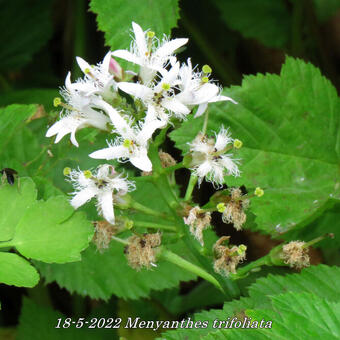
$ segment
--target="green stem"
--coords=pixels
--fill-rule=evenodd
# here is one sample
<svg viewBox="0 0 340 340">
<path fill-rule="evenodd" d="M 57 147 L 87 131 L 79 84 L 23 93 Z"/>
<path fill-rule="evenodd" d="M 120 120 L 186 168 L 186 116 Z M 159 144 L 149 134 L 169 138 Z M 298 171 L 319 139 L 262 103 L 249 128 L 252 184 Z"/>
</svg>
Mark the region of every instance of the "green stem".
<svg viewBox="0 0 340 340">
<path fill-rule="evenodd" d="M 170 251 L 163 248 L 160 254 L 159 253 L 160 258 L 161 258 L 170 262 L 188 271 L 193 273 L 211 283 L 212 284 L 221 291 L 223 292 L 223 290 L 219 283 L 215 278 L 200 267 L 197 266 L 186 260 L 174 253 Z"/>
<path fill-rule="evenodd" d="M 242 267 L 237 269 L 237 273 L 235 274 L 231 274 L 230 277 L 233 280 L 235 280 L 243 278 L 252 270 L 256 268 L 261 267 L 265 265 L 267 265 L 271 266 L 272 264 L 269 254 L 265 256 Z"/>
<path fill-rule="evenodd" d="M 176 165 L 164 168 L 161 170 L 160 171 L 161 174 L 168 174 L 173 172 L 174 171 L 185 167 L 183 163 L 184 162 L 181 162 L 177 164 Z"/>
<path fill-rule="evenodd" d="M 162 129 L 158 135 L 156 137 L 153 143 L 153 144 L 156 150 L 157 148 L 158 150 L 158 146 L 160 146 L 164 141 L 166 137 L 167 132 L 170 126 L 165 127 L 167 128 Z"/>
<path fill-rule="evenodd" d="M 111 236 L 111 239 L 122 244 L 127 245 L 130 243 L 126 240 L 124 240 L 115 236 Z"/>
<path fill-rule="evenodd" d="M 191 173 L 189 181 L 185 195 L 184 200 L 184 201 L 188 201 L 191 200 L 192 193 L 196 184 L 198 180 L 198 178 L 195 174 Z"/>
<path fill-rule="evenodd" d="M 130 206 L 131 208 L 144 213 L 148 215 L 150 215 L 162 218 L 164 219 L 165 218 L 169 219 L 169 216 L 168 216 L 164 213 L 159 212 L 145 206 L 135 201 L 132 201 Z"/>
<path fill-rule="evenodd" d="M 156 223 L 149 222 L 145 221 L 133 221 L 133 226 L 137 227 L 141 227 L 157 229 L 167 230 L 172 231 L 176 231 L 177 229 L 175 226 L 167 225 Z"/>
<path fill-rule="evenodd" d="M 202 129 L 202 134 L 205 135 L 206 133 L 208 123 L 209 117 L 209 113 L 207 109 L 205 113 L 204 121 Z"/>
</svg>

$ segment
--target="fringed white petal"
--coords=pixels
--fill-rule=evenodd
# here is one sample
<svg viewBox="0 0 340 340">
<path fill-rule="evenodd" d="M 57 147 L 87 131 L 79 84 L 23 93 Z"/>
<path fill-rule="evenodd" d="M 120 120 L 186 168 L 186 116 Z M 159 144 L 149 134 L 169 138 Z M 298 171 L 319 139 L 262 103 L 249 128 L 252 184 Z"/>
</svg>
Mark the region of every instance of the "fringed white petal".
<svg viewBox="0 0 340 340">
<path fill-rule="evenodd" d="M 115 220 L 113 204 L 113 200 L 112 191 L 106 190 L 105 191 L 101 191 L 97 196 L 98 204 L 97 206 L 99 211 L 102 215 L 106 221 L 113 225 L 115 224 Z"/>
<path fill-rule="evenodd" d="M 129 157 L 129 153 L 128 148 L 125 147 L 121 145 L 117 145 L 119 146 L 113 146 L 96 151 L 90 154 L 89 157 L 96 159 L 104 159 L 109 160 L 123 158 L 127 158 Z"/>
<path fill-rule="evenodd" d="M 79 191 L 70 201 L 71 205 L 76 209 L 83 205 L 93 197 L 97 194 L 96 193 L 90 186 Z"/>
</svg>

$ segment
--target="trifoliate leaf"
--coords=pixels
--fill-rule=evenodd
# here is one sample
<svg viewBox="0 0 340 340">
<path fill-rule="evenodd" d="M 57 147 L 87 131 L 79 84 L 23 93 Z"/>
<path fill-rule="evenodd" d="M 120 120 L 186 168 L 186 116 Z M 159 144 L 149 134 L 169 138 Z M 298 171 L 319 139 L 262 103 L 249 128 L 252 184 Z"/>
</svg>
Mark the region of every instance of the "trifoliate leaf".
<svg viewBox="0 0 340 340">
<path fill-rule="evenodd" d="M 319 70 L 312 65 L 297 59 L 287 58 L 279 76 L 270 74 L 245 77 L 241 87 L 232 87 L 226 93 L 237 101 L 237 105 L 222 102 L 210 107 L 208 130 L 218 131 L 221 125 L 229 127 L 233 137 L 243 141 L 243 148 L 234 152 L 234 156 L 241 159 L 241 176 L 236 179 L 230 176 L 226 178 L 226 183 L 231 186 L 244 184 L 249 192 L 258 187 L 264 188 L 264 194 L 261 198 L 256 197 L 251 200 L 251 210 L 257 216 L 255 221 L 260 231 L 277 236 L 293 228 L 303 227 L 321 214 L 328 206 L 330 198 L 340 198 L 340 184 L 338 167 L 340 155 L 339 140 L 340 102 L 335 89 L 329 81 L 321 75 Z M 175 142 L 179 149 L 188 149 L 186 143 L 192 141 L 202 125 L 202 120 L 185 122 L 181 128 L 170 135 Z"/>
<path fill-rule="evenodd" d="M 127 299 L 136 299 L 147 296 L 153 288 L 155 290 L 160 290 L 178 285 L 180 281 L 187 281 L 195 278 L 195 276 L 168 262 L 158 262 L 156 267 L 151 270 L 143 270 L 137 272 L 127 265 L 127 261 L 124 255 L 124 245 L 112 242 L 110 248 L 102 253 L 100 253 L 93 244 L 82 254 L 82 261 L 63 265 L 38 263 L 36 265 L 47 282 L 57 281 L 60 286 L 65 288 L 72 292 L 76 292 L 83 296 L 87 295 L 95 299 L 102 299 L 107 300 L 113 295 Z"/>
<path fill-rule="evenodd" d="M 287 7 L 284 1 L 278 0 L 274 1 L 270 0 L 237 0 L 239 1 L 227 0 L 222 1 L 216 0 L 214 2 L 218 9 L 219 9 L 222 20 L 231 28 L 240 32 L 244 37 L 257 39 L 265 45 L 272 47 L 285 47 L 289 40 L 291 28 L 291 17 Z"/>
<path fill-rule="evenodd" d="M 158 37 L 162 38 L 163 34 L 169 35 L 172 28 L 176 27 L 179 16 L 178 0 L 164 0 L 160 2 L 156 0 L 132 0 L 128 1 L 120 0 L 92 0 L 90 4 L 91 10 L 98 15 L 97 20 L 99 29 L 105 32 L 105 36 L 106 44 L 114 50 L 123 48 L 124 50 L 130 46 L 131 38 L 130 34 L 132 27 L 132 21 L 137 23 L 145 30 L 150 29 L 155 32 Z"/>
<path fill-rule="evenodd" d="M 14 2 L 10 2 L 2 0 L 0 3 L 1 12 L 2 14 L 0 24 L 1 37 L 0 40 L 0 70 L 1 72 L 22 67 L 30 61 L 33 54 L 37 52 L 48 40 L 52 31 L 52 22 L 50 16 L 51 5 L 52 1 L 40 0 L 41 1 L 28 2 L 24 0 L 17 0 Z"/>
<path fill-rule="evenodd" d="M 7 184 L 0 186 L 0 209 L 3 213 L 1 216 L 2 220 L 0 229 L 5 229 L 5 234 L 1 237 L 10 236 L 11 239 L 6 238 L 9 245 L 15 247 L 20 253 L 26 257 L 48 262 L 62 263 L 80 260 L 80 252 L 87 247 L 93 235 L 93 226 L 85 217 L 83 213 L 76 212 L 76 214 L 67 199 L 63 196 L 52 197 L 46 201 L 36 201 L 36 191 L 31 178 L 21 178 L 19 183 L 11 186 Z M 10 198 L 10 203 L 7 202 L 7 198 Z"/>
<path fill-rule="evenodd" d="M 34 287 L 39 281 L 39 275 L 37 271 L 28 261 L 16 254 L 12 253 L 0 252 L 0 282 L 8 285 L 12 285 L 20 287 Z"/>
</svg>

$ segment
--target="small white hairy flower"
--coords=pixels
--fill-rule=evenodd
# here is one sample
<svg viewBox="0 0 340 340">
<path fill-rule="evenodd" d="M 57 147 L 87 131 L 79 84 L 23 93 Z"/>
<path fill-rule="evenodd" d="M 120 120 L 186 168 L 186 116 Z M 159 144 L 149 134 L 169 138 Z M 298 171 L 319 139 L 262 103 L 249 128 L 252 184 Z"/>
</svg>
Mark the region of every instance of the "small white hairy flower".
<svg viewBox="0 0 340 340">
<path fill-rule="evenodd" d="M 194 72 L 190 58 L 189 58 L 186 64 L 182 65 L 179 71 L 179 75 L 180 81 L 178 86 L 179 92 L 176 96 L 176 99 L 189 108 L 193 108 L 194 106 L 199 105 L 194 118 L 201 116 L 206 110 L 209 103 L 221 101 L 231 101 L 235 104 L 238 104 L 234 100 L 226 96 L 220 95 L 221 89 L 209 79 L 210 74 L 212 70 L 208 65 L 203 65 L 203 72 Z"/>
<path fill-rule="evenodd" d="M 97 209 L 99 214 L 103 216 L 104 219 L 113 225 L 115 221 L 113 204 L 122 200 L 121 196 L 122 196 L 135 189 L 134 183 L 121 176 L 120 174 L 116 173 L 113 166 L 106 164 L 99 166 L 95 172 L 91 174 L 91 171 L 71 170 L 68 176 L 70 182 L 71 182 L 75 189 L 73 193 L 73 197 L 70 202 L 72 206 L 76 209 L 83 205 L 94 197 L 97 199 Z"/>
<path fill-rule="evenodd" d="M 45 137 L 50 137 L 56 135 L 55 143 L 57 143 L 66 135 L 70 133 L 71 134 L 70 139 L 73 144 L 78 147 L 79 145 L 75 137 L 76 131 L 83 128 L 91 126 L 103 130 L 107 130 L 107 123 L 111 121 L 108 116 L 92 108 L 95 107 L 96 97 L 92 95 L 84 96 L 79 87 L 72 84 L 70 79 L 71 75 L 69 72 L 65 81 L 65 88 L 61 90 L 61 95 L 65 98 L 66 104 L 61 102 L 60 98 L 55 98 L 55 106 L 62 106 L 63 108 L 59 115 L 61 119 L 52 125 L 48 130 Z"/>
<path fill-rule="evenodd" d="M 148 119 L 149 115 L 154 116 L 154 113 L 150 113 L 151 108 L 150 107 L 144 122 L 139 126 L 131 127 L 116 111 L 111 107 L 112 115 L 112 122 L 115 126 L 117 131 L 120 135 L 114 142 L 109 143 L 109 147 L 94 152 L 89 155 L 91 158 L 111 160 L 112 159 L 116 159 L 124 161 L 128 160 L 136 167 L 143 171 L 152 171 L 152 164 L 147 154 L 148 150 L 148 142 L 155 130 L 163 126 L 163 122 L 156 119 Z M 122 121 L 122 124 L 118 124 L 118 119 L 114 119 L 119 116 Z"/>
<path fill-rule="evenodd" d="M 144 84 L 150 83 L 158 72 L 162 71 L 164 67 L 172 57 L 173 53 L 179 48 L 187 43 L 189 39 L 183 38 L 169 40 L 165 37 L 161 42 L 155 37 L 155 33 L 151 31 L 143 31 L 139 25 L 133 22 L 132 25 L 135 38 L 131 46 L 130 51 L 124 50 L 117 50 L 111 53 L 113 56 L 121 58 L 136 64 L 140 65 L 139 77 Z"/>
<path fill-rule="evenodd" d="M 201 133 L 198 135 L 190 145 L 190 149 L 192 156 L 191 168 L 195 175 L 197 175 L 199 179 L 199 184 L 203 181 L 204 177 L 208 181 L 218 186 L 223 185 L 224 181 L 224 176 L 227 175 L 239 176 L 240 172 L 237 164 L 238 160 L 232 158 L 233 155 L 227 152 L 233 147 L 233 140 L 227 130 L 222 127 L 217 135 L 215 133 L 215 138 L 208 138 Z"/>
</svg>

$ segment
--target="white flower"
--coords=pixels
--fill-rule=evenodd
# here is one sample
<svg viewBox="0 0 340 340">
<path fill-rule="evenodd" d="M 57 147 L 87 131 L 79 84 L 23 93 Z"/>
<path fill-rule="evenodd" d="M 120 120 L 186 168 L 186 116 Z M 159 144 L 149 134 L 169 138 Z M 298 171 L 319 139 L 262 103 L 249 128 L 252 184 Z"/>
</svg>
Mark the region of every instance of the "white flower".
<svg viewBox="0 0 340 340">
<path fill-rule="evenodd" d="M 164 69 L 161 72 L 162 77 L 158 82 L 154 83 L 149 87 L 141 84 L 136 83 L 122 82 L 117 85 L 123 91 L 133 96 L 142 100 L 147 107 L 152 107 L 157 117 L 164 121 L 165 125 L 168 121 L 169 115 L 165 113 L 165 109 L 173 113 L 176 117 L 183 118 L 192 111 L 189 109 L 178 100 L 175 94 L 175 89 L 179 83 L 178 75 L 179 69 L 179 64 L 177 61 L 168 71 Z"/>
<path fill-rule="evenodd" d="M 154 36 L 154 32 L 148 31 L 143 32 L 142 28 L 137 24 L 133 22 L 132 25 L 135 37 L 135 39 L 131 47 L 131 51 L 123 50 L 117 50 L 112 53 L 113 56 L 122 58 L 126 60 L 141 66 L 139 76 L 141 78 L 142 82 L 146 84 L 153 80 L 157 72 L 160 72 L 167 63 L 172 57 L 173 53 L 179 48 L 187 43 L 188 39 L 183 38 L 171 40 L 164 38 L 161 44 L 158 39 Z"/>
<path fill-rule="evenodd" d="M 112 65 L 111 61 L 112 57 L 112 52 L 109 51 L 105 56 L 102 62 L 94 66 L 89 65 L 85 60 L 79 57 L 76 57 L 79 66 L 83 72 L 85 76 L 85 81 L 80 81 L 76 83 L 77 89 L 84 92 L 88 95 L 96 94 L 100 94 L 104 99 L 110 100 L 116 96 L 117 84 L 114 78 L 114 73 L 112 70 Z"/>
<path fill-rule="evenodd" d="M 96 159 L 105 159 L 107 160 L 116 159 L 124 161 L 128 160 L 135 166 L 141 170 L 148 172 L 152 170 L 152 164 L 147 154 L 148 150 L 148 142 L 157 128 L 163 127 L 163 122 L 157 119 L 149 119 L 148 116 L 155 116 L 150 107 L 144 122 L 138 126 L 132 127 L 125 122 L 125 125 L 121 124 L 117 124 L 117 120 L 115 119 L 119 113 L 111 107 L 111 115 L 112 122 L 115 126 L 117 131 L 120 135 L 114 142 L 108 143 L 109 147 L 93 152 L 89 156 Z"/>
<path fill-rule="evenodd" d="M 176 98 L 189 108 L 199 105 L 198 109 L 195 115 L 195 118 L 201 116 L 205 111 L 209 103 L 221 101 L 231 101 L 235 104 L 238 104 L 234 100 L 226 96 L 220 95 L 220 88 L 209 80 L 209 72 L 207 75 L 203 72 L 194 72 L 190 59 L 188 59 L 187 64 L 182 65 L 179 71 L 179 76 L 181 81 L 179 83 L 179 88 L 180 92 L 176 96 Z M 211 70 L 210 67 L 206 66 L 207 67 Z"/>
<path fill-rule="evenodd" d="M 113 166 L 105 164 L 98 167 L 96 172 L 92 173 L 89 171 L 72 170 L 69 175 L 69 179 L 72 183 L 76 191 L 73 193 L 74 197 L 70 201 L 71 205 L 76 209 L 83 205 L 94 197 L 97 199 L 97 207 L 98 211 L 109 223 L 114 224 L 115 222 L 113 204 L 121 199 L 120 197 L 125 195 L 126 193 L 135 189 L 135 184 L 115 172 Z"/>
<path fill-rule="evenodd" d="M 46 137 L 50 137 L 56 135 L 55 143 L 57 143 L 66 135 L 70 133 L 71 143 L 78 147 L 79 145 L 75 137 L 75 134 L 77 130 L 90 126 L 103 130 L 107 130 L 107 123 L 111 121 L 106 115 L 93 109 L 95 97 L 91 96 L 84 96 L 77 87 L 73 86 L 70 80 L 70 73 L 68 73 L 65 83 L 65 88 L 60 92 L 68 104 L 58 103 L 58 104 L 64 107 L 60 114 L 61 119 L 51 126 L 46 133 Z"/>
<path fill-rule="evenodd" d="M 192 163 L 191 163 L 193 172 L 199 177 L 199 183 L 201 183 L 204 177 L 208 181 L 209 181 L 218 186 L 223 184 L 225 171 L 227 175 L 239 176 L 240 172 L 237 165 L 238 160 L 232 159 L 232 154 L 226 154 L 232 148 L 233 140 L 227 130 L 222 127 L 219 133 L 213 138 L 208 138 L 200 133 L 190 145 L 190 150 L 192 153 Z"/>
</svg>

